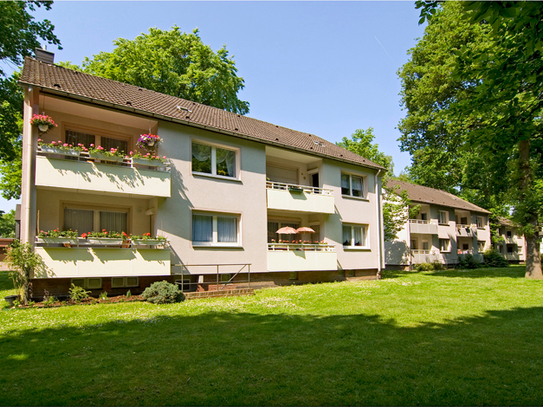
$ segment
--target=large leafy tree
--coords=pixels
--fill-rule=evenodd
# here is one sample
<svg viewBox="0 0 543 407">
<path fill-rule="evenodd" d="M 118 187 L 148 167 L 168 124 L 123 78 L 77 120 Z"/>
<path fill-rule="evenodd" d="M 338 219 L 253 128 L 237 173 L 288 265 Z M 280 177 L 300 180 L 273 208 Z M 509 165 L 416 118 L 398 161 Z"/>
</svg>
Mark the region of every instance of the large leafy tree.
<svg viewBox="0 0 543 407">
<path fill-rule="evenodd" d="M 244 88 L 244 79 L 238 76 L 234 61 L 224 47 L 215 52 L 207 45 L 203 44 L 197 29 L 190 33 L 181 32 L 179 27 L 175 26 L 168 32 L 157 28 L 151 28 L 148 34 L 142 34 L 133 40 L 119 38 L 114 43 L 116 47 L 112 52 L 102 52 L 84 60 L 81 68 L 85 72 L 150 89 L 167 94 L 242 114 L 249 113 L 249 103 L 238 98 L 237 93 Z"/>
<path fill-rule="evenodd" d="M 7 199 L 20 197 L 20 152 L 22 125 L 23 94 L 17 83 L 19 73 L 15 72 L 11 77 L 7 77 L 4 67 L 8 65 L 16 67 L 21 65 L 25 57 L 33 55 L 35 47 L 40 47 L 40 40 L 60 47 L 60 42 L 53 32 L 54 27 L 49 20 L 35 21 L 31 13 L 41 6 L 49 10 L 54 2 L 51 1 L 1 1 L 0 6 L 0 167 L 2 194 Z"/>
<path fill-rule="evenodd" d="M 505 2 L 445 3 L 438 7 L 435 2 L 420 3 L 423 7 L 422 17 L 431 17 L 423 38 L 411 52 L 411 59 L 400 71 L 403 84 L 402 101 L 408 112 L 406 117 L 400 124 L 402 148 L 414 155 L 414 166 L 418 165 L 417 159 L 424 158 L 427 169 L 420 167 L 412 172 L 422 178 L 432 179 L 432 169 L 440 175 L 444 185 L 480 199 L 485 207 L 492 209 L 492 204 L 502 208 L 504 203 L 512 204 L 517 222 L 522 225 L 527 245 L 527 278 L 543 278 L 538 243 L 538 223 L 543 205 L 543 190 L 541 161 L 542 143 L 541 134 L 542 82 L 541 27 L 542 7 L 539 3 Z"/>
</svg>

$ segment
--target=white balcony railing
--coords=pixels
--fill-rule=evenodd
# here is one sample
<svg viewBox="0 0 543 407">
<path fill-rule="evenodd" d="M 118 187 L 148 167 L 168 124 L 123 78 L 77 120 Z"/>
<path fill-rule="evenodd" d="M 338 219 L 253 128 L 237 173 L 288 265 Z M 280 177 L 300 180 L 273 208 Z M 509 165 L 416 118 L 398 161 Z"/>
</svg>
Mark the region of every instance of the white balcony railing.
<svg viewBox="0 0 543 407">
<path fill-rule="evenodd" d="M 337 254 L 333 245 L 321 244 L 300 244 L 278 243 L 270 243 L 268 246 L 268 271 L 314 271 L 337 270 Z"/>
<path fill-rule="evenodd" d="M 438 234 L 438 223 L 437 219 L 427 220 L 409 219 L 410 229 L 410 233 L 417 234 Z"/>
<path fill-rule="evenodd" d="M 267 181 L 266 183 L 267 195 L 267 208 L 270 209 L 294 211 L 305 212 L 334 214 L 334 201 L 333 190 L 329 189 Z"/>
<path fill-rule="evenodd" d="M 477 236 L 477 225 L 473 224 L 469 225 L 467 224 L 457 224 L 457 236 L 462 237 L 472 237 Z"/>
<path fill-rule="evenodd" d="M 150 165 L 141 165 L 131 159 L 125 159 L 113 165 L 107 160 L 93 160 L 89 157 L 78 156 L 73 159 L 66 159 L 57 155 L 40 155 L 36 156 L 36 186 L 86 192 L 100 192 L 106 194 L 117 194 L 146 197 L 171 197 L 171 175 L 166 167 L 154 167 Z"/>
</svg>

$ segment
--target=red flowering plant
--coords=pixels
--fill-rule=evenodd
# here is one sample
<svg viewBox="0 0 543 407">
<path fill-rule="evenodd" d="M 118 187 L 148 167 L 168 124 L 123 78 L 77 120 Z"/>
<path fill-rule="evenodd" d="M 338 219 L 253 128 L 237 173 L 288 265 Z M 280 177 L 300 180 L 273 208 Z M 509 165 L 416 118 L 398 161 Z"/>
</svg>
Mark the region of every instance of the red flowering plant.
<svg viewBox="0 0 543 407">
<path fill-rule="evenodd" d="M 45 238 L 77 238 L 78 234 L 77 231 L 74 231 L 70 229 L 68 230 L 60 231 L 57 227 L 57 229 L 46 231 L 40 230 L 40 231 L 37 237 L 42 239 Z"/>
<path fill-rule="evenodd" d="M 95 231 L 89 232 L 82 234 L 82 237 L 89 238 L 107 238 L 118 239 L 122 238 L 124 240 L 128 240 L 128 236 L 125 232 L 107 231 L 106 229 L 102 229 L 102 231 L 96 232 Z"/>
<path fill-rule="evenodd" d="M 40 148 L 43 147 L 47 147 L 56 148 L 60 150 L 67 151 L 73 150 L 78 151 L 87 151 L 83 144 L 80 143 L 74 146 L 74 145 L 67 143 L 61 141 L 61 140 L 49 142 L 49 143 L 45 142 L 41 139 L 38 139 L 38 145 Z"/>
<path fill-rule="evenodd" d="M 43 114 L 42 115 L 34 114 L 30 120 L 31 125 L 33 125 L 39 127 L 40 131 L 45 132 L 51 129 L 51 128 L 58 127 L 58 126 L 50 116 Z"/>
<path fill-rule="evenodd" d="M 166 156 L 161 157 L 157 155 L 151 154 L 153 153 L 147 152 L 146 154 L 142 154 L 139 152 L 130 151 L 126 158 L 146 159 L 150 161 L 155 161 L 163 163 L 166 161 Z"/>
<path fill-rule="evenodd" d="M 142 235 L 131 235 L 130 238 L 132 240 L 144 240 L 142 241 L 151 240 L 156 240 L 164 242 L 167 240 L 165 236 L 161 236 L 157 235 L 158 236 L 153 236 L 149 233 L 145 233 Z"/>
<path fill-rule="evenodd" d="M 124 155 L 122 152 L 115 148 L 105 149 L 104 147 L 100 146 L 95 146 L 95 144 L 90 144 L 88 149 L 83 150 L 89 152 L 89 154 L 101 154 L 107 157 L 123 157 L 124 159 Z"/>
<path fill-rule="evenodd" d="M 136 143 L 136 146 L 148 152 L 153 152 L 157 150 L 158 144 L 162 141 L 158 135 L 150 134 L 141 134 L 139 138 Z"/>
</svg>

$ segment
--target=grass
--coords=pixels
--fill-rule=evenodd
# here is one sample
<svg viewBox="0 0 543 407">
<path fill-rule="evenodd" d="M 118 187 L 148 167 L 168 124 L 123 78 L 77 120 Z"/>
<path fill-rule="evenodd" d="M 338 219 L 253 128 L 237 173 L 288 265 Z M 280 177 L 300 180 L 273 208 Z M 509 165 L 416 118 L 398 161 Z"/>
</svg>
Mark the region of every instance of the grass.
<svg viewBox="0 0 543 407">
<path fill-rule="evenodd" d="M 45 309 L 7 310 L 0 312 L 0 405 L 525 405 L 541 405 L 543 401 L 543 338 L 541 334 L 543 319 L 543 281 L 524 280 L 524 266 L 514 266 L 509 268 L 415 273 L 386 271 L 384 280 L 285 287 L 258 291 L 255 296 L 196 300 L 179 304 L 158 306 L 145 303 L 126 303 Z M 0 295 L 6 295 L 9 281 L 0 275 Z"/>
</svg>

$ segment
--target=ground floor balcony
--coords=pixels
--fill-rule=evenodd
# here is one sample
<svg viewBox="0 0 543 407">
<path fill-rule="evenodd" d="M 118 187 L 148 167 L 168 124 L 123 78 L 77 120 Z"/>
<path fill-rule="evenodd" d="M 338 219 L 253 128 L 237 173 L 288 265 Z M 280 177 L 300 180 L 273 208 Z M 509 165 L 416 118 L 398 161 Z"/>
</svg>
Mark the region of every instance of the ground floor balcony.
<svg viewBox="0 0 543 407">
<path fill-rule="evenodd" d="M 48 246 L 36 247 L 35 252 L 41 256 L 48 269 L 45 275 L 35 275 L 34 278 L 70 278 L 93 277 L 103 277 L 156 276 L 171 275 L 170 249 L 166 248 L 140 247 L 109 247 L 105 245 L 81 246 L 72 247 Z"/>
<path fill-rule="evenodd" d="M 39 188 L 59 189 L 80 192 L 97 193 L 115 195 L 143 197 L 171 197 L 171 175 L 165 166 L 155 167 L 149 163 L 145 164 L 138 164 L 134 159 L 125 159 L 118 162 L 112 162 L 105 160 L 92 159 L 79 156 L 70 158 L 52 155 L 37 155 L 36 160 L 36 175 L 35 184 Z"/>
<path fill-rule="evenodd" d="M 411 249 L 412 259 L 412 264 L 431 263 L 437 261 L 441 262 L 442 259 L 439 253 L 429 250 Z"/>
<path fill-rule="evenodd" d="M 269 209 L 316 213 L 321 213 L 334 214 L 334 200 L 333 191 L 328 189 L 306 186 L 273 182 L 266 182 L 267 194 L 267 208 Z"/>
<path fill-rule="evenodd" d="M 334 246 L 326 244 L 300 244 L 274 243 L 268 245 L 268 271 L 314 271 L 337 270 L 337 254 Z"/>
<path fill-rule="evenodd" d="M 505 259 L 509 261 L 520 261 L 521 259 L 521 255 L 518 253 L 506 253 L 504 256 Z"/>
</svg>

